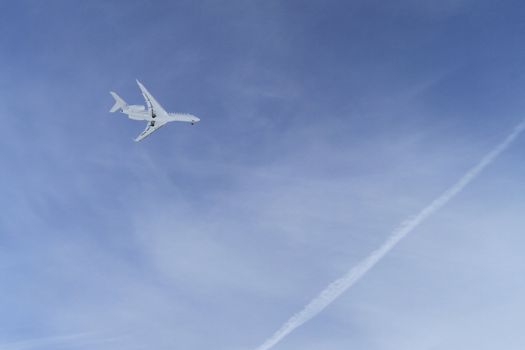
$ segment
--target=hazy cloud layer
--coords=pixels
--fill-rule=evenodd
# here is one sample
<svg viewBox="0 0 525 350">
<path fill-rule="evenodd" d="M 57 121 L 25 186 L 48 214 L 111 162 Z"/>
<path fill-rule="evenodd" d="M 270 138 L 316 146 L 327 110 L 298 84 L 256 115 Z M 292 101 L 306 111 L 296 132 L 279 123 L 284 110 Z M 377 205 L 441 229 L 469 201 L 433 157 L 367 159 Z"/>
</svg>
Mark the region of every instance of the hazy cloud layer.
<svg viewBox="0 0 525 350">
<path fill-rule="evenodd" d="M 230 1 L 128 3 L 123 1 L 79 3 L 25 1 L 0 5 L 0 70 L 0 116 L 2 120 L 0 188 L 0 349 L 245 349 L 254 347 L 314 295 L 381 244 L 399 221 L 417 211 L 469 169 L 523 117 L 522 32 L 523 5 L 512 1 L 503 3 L 469 2 L 435 4 L 405 1 L 396 6 L 374 2 L 304 1 L 253 3 Z M 522 141 L 518 140 L 483 176 L 400 245 L 359 284 L 316 318 L 282 342 L 276 349 L 378 349 L 523 348 L 524 282 L 515 277 L 523 275 L 523 180 Z M 113 89 L 131 103 L 143 102 L 134 79 L 139 78 L 167 109 L 193 113 L 203 120 L 197 125 L 169 125 L 141 144 L 131 142 L 144 125 L 108 113 Z"/>
</svg>

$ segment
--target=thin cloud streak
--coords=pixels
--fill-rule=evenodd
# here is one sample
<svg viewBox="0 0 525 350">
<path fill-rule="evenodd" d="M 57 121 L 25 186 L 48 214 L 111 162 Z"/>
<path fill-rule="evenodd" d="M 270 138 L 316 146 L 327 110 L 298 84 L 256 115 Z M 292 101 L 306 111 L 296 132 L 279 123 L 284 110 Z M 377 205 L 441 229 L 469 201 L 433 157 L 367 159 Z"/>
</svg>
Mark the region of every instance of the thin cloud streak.
<svg viewBox="0 0 525 350">
<path fill-rule="evenodd" d="M 260 346 L 255 350 L 268 350 L 272 348 L 293 331 L 317 315 L 357 282 L 369 271 L 404 238 L 432 215 L 443 207 L 457 195 L 478 176 L 482 173 L 482 171 L 501 155 L 525 129 L 525 120 L 518 124 L 514 129 L 501 143 L 481 159 L 481 161 L 464 175 L 456 183 L 428 205 L 415 216 L 404 221 L 389 237 L 382 245 L 344 275 L 330 284 L 316 297 L 307 304 L 302 310 L 291 317 L 288 321 Z"/>
<path fill-rule="evenodd" d="M 88 339 L 94 335 L 93 333 L 76 333 L 74 334 L 62 335 L 45 337 L 29 339 L 18 341 L 0 344 L 0 350 L 21 350 L 61 344 L 76 342 L 81 340 L 84 341 Z"/>
</svg>

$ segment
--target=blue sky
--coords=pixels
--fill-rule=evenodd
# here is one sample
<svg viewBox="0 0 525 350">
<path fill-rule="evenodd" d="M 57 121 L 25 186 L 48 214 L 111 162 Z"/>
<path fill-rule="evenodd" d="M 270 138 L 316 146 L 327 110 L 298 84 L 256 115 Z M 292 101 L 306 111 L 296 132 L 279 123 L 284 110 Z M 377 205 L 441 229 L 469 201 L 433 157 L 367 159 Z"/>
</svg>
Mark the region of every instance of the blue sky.
<svg viewBox="0 0 525 350">
<path fill-rule="evenodd" d="M 0 4 L 0 114 L 3 126 L 0 141 L 0 350 L 94 349 L 254 349 L 323 288 L 376 248 L 400 222 L 415 214 L 459 178 L 518 124 L 524 116 L 525 52 L 523 45 L 525 6 L 517 1 L 273 1 L 19 1 Z M 525 313 L 523 210 L 525 164 L 521 156 L 525 141 L 519 140 L 450 204 L 410 235 L 359 283 L 317 317 L 277 345 L 275 349 L 523 349 Z M 145 125 L 107 112 L 113 103 L 108 91 L 115 90 L 130 103 L 143 103 L 134 79 L 139 78 L 167 110 L 193 113 L 203 120 L 195 126 L 170 124 L 137 145 L 132 141 Z"/>
</svg>

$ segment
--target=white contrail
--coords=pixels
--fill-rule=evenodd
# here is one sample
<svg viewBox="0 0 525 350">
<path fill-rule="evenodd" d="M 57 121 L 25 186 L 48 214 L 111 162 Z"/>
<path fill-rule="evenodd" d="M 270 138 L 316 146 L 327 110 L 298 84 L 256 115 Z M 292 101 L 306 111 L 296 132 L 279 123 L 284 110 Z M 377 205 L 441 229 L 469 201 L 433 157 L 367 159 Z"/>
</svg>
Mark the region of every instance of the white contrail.
<svg viewBox="0 0 525 350">
<path fill-rule="evenodd" d="M 475 166 L 470 170 L 456 183 L 421 211 L 414 217 L 407 220 L 398 227 L 382 245 L 344 275 L 330 284 L 316 297 L 299 312 L 294 315 L 279 329 L 259 347 L 255 350 L 268 350 L 274 346 L 294 330 L 317 315 L 342 294 L 351 287 L 372 268 L 392 249 L 406 236 L 433 214 L 444 206 L 459 193 L 504 151 L 522 133 L 525 128 L 525 121 L 522 121 L 512 132 L 506 139 L 491 151 Z"/>
</svg>

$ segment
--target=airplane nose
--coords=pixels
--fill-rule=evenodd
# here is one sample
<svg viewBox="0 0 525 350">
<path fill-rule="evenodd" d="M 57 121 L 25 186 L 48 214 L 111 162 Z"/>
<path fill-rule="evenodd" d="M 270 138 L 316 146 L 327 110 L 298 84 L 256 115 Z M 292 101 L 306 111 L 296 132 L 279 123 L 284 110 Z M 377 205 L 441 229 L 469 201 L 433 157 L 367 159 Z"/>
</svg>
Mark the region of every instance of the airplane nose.
<svg viewBox="0 0 525 350">
<path fill-rule="evenodd" d="M 193 125 L 201 120 L 199 119 L 201 118 L 195 117 L 197 116 L 192 116 L 191 119 L 191 124 Z"/>
</svg>

